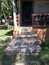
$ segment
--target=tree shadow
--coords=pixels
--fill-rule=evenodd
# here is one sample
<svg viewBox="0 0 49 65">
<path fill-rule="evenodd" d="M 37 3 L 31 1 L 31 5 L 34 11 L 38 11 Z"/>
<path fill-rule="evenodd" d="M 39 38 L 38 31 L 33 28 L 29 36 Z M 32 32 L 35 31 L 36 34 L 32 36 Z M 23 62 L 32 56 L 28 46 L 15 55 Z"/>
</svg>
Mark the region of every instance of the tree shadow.
<svg viewBox="0 0 49 65">
<path fill-rule="evenodd" d="M 4 26 L 0 26 L 0 30 L 7 30 L 7 26 L 3 25 Z"/>
<path fill-rule="evenodd" d="M 2 61 L 3 61 L 2 65 L 15 65 L 16 59 L 16 55 L 8 55 L 4 54 Z"/>
<path fill-rule="evenodd" d="M 12 56 L 14 55 L 7 55 L 4 51 L 4 50 L 7 46 L 2 47 L 4 48 L 0 48 L 0 55 L 1 59 L 0 57 L 1 63 L 1 65 L 15 65 L 16 57 L 16 55 Z"/>
<path fill-rule="evenodd" d="M 13 30 L 10 31 L 5 34 L 5 35 L 9 36 L 13 35 Z"/>
<path fill-rule="evenodd" d="M 6 47 L 11 40 L 9 36 L 8 38 L 7 38 L 4 40 L 0 40 L 0 44 L 3 44 L 4 47 L 6 44 Z"/>
<path fill-rule="evenodd" d="M 43 60 L 41 59 L 40 58 L 40 57 L 32 55 L 28 55 L 30 56 L 26 56 L 25 59 L 25 65 L 49 65 L 49 59 L 48 58 Z"/>
<path fill-rule="evenodd" d="M 24 65 L 49 65 L 49 58 L 48 57 L 41 59 L 41 55 L 42 57 L 44 53 L 42 55 L 42 53 L 38 55 L 31 55 L 33 54 L 29 52 L 28 56 L 26 52 L 25 58 L 25 62 Z"/>
</svg>

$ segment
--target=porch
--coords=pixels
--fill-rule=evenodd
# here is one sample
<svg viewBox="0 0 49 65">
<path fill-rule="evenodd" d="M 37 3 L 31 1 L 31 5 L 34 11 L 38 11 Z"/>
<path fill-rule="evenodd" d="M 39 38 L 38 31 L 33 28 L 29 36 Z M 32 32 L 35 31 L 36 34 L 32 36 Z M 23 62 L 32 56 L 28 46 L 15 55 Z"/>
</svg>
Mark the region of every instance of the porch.
<svg viewBox="0 0 49 65">
<path fill-rule="evenodd" d="M 27 0 L 26 2 L 25 0 L 17 0 L 17 1 L 15 0 L 15 3 L 16 3 L 16 8 L 15 9 L 16 9 L 16 12 L 15 13 L 16 13 L 16 22 L 15 23 L 17 24 L 14 26 L 19 29 L 18 30 L 20 30 L 20 27 L 23 27 L 24 26 L 24 27 L 29 27 L 29 26 L 32 26 L 33 29 L 34 29 L 35 32 L 36 32 L 36 34 L 38 34 L 39 38 L 42 39 L 44 38 L 45 39 L 46 36 L 47 36 L 47 38 L 49 38 L 49 36 L 47 36 L 48 35 L 47 32 L 49 33 L 47 30 L 49 30 L 49 1 L 48 0 L 47 1 L 46 0 L 44 1 L 44 0 L 42 1 L 41 0 L 39 1 L 39 0 L 31 0 L 29 1 Z M 39 35 L 39 33 L 41 34 Z M 28 7 L 29 6 L 29 7 Z M 46 34 L 47 34 L 47 35 Z"/>
</svg>

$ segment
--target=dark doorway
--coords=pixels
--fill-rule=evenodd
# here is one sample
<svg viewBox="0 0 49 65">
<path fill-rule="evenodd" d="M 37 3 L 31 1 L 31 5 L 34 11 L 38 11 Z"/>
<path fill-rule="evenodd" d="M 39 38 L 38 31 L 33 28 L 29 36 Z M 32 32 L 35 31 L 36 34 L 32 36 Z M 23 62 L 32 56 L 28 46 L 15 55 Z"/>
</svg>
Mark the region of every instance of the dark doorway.
<svg viewBox="0 0 49 65">
<path fill-rule="evenodd" d="M 22 14 L 21 12 L 22 16 L 22 26 L 31 26 L 32 24 L 32 15 L 31 17 L 32 11 L 32 2 L 22 2 Z"/>
</svg>

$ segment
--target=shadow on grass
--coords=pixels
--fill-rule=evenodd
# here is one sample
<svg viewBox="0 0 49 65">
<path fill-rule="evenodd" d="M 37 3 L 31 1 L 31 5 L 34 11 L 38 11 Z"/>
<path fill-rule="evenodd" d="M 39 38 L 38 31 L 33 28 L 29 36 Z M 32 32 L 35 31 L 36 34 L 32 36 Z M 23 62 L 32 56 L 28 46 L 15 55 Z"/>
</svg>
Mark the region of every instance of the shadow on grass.
<svg viewBox="0 0 49 65">
<path fill-rule="evenodd" d="M 5 35 L 9 36 L 13 35 L 13 30 L 10 31 L 5 34 Z"/>
<path fill-rule="evenodd" d="M 38 55 L 32 55 L 32 52 L 31 54 L 29 49 L 29 55 L 26 55 L 25 58 L 25 65 L 49 65 L 49 41 L 44 41 L 46 42 L 42 42 L 41 46 L 42 48 L 42 52 Z"/>
<path fill-rule="evenodd" d="M 0 25 L 0 30 L 7 30 L 8 28 L 8 26 L 6 25 Z M 9 29 L 13 28 L 13 26 L 11 25 L 9 25 Z"/>
<path fill-rule="evenodd" d="M 34 55 L 29 54 L 31 55 L 26 56 L 28 55 L 25 56 L 25 65 L 49 65 L 49 58 L 45 57 L 47 58 L 41 59 L 41 57 L 40 59 L 41 55 L 36 56 Z"/>
<path fill-rule="evenodd" d="M 10 37 L 9 37 L 4 40 L 0 40 L 0 44 L 6 45 L 5 44 L 7 45 L 10 41 Z"/>
<path fill-rule="evenodd" d="M 3 46 L 5 47 L 0 48 L 0 61 L 1 63 L 0 64 L 3 65 L 15 65 L 16 59 L 16 55 L 7 55 L 4 51 L 4 49 L 8 46 Z"/>
<path fill-rule="evenodd" d="M 1 64 L 6 65 L 15 65 L 16 59 L 16 55 L 12 56 L 14 55 L 9 56 L 5 54 L 4 53 L 3 60 L 2 59 L 3 63 Z"/>
<path fill-rule="evenodd" d="M 45 58 L 45 59 L 41 59 L 40 56 L 35 56 L 35 55 L 25 55 L 25 56 L 23 56 L 24 59 L 24 61 L 23 61 L 24 65 L 49 65 L 49 59 L 48 58 Z M 17 65 L 17 62 L 21 65 L 21 63 L 22 61 L 21 61 L 22 59 L 21 59 L 22 57 L 20 59 L 16 60 L 17 57 L 17 55 L 11 55 L 11 56 L 8 56 L 8 55 L 4 54 L 3 58 L 2 58 L 2 65 Z M 20 62 L 18 62 L 19 60 Z M 20 55 L 20 56 L 22 56 Z M 19 57 L 19 56 L 18 56 Z"/>
<path fill-rule="evenodd" d="M 42 41 L 41 45 L 42 49 L 49 48 L 49 41 Z"/>
<path fill-rule="evenodd" d="M 5 31 L 7 28 L 7 26 L 3 25 L 1 27 L 0 25 L 0 30 L 4 29 Z"/>
</svg>

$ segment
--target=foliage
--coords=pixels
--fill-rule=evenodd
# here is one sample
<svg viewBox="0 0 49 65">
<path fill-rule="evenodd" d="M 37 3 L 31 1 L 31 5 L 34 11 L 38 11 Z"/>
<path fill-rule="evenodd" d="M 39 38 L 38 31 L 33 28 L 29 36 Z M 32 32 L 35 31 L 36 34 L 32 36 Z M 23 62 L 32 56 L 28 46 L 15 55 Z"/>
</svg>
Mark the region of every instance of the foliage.
<svg viewBox="0 0 49 65">
<path fill-rule="evenodd" d="M 0 28 L 0 64 L 2 65 L 3 61 L 3 56 L 5 60 L 4 54 L 4 50 L 7 46 L 8 44 L 11 40 L 10 41 L 10 36 L 12 36 L 12 32 L 9 32 L 13 30 L 13 26 L 10 26 L 10 28 L 8 30 L 6 25 L 1 25 Z M 8 33 L 10 34 L 7 34 Z M 4 64 L 3 63 L 3 65 L 4 65 Z"/>
<path fill-rule="evenodd" d="M 42 41 L 41 45 L 42 49 L 49 48 L 49 41 Z"/>
<path fill-rule="evenodd" d="M 12 4 L 10 0 L 2 0 L 0 1 L 1 9 L 0 18 L 3 18 L 4 17 L 3 12 L 7 15 L 8 18 L 11 14 L 12 16 Z"/>
</svg>

